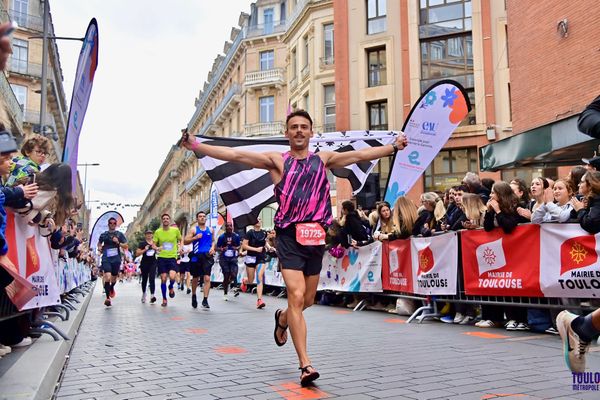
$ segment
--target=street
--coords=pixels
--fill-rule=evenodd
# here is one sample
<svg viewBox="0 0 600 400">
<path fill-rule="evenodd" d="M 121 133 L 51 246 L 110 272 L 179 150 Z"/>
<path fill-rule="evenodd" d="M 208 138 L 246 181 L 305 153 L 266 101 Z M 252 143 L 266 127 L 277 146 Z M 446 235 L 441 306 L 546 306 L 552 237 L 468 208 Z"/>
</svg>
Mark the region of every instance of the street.
<svg viewBox="0 0 600 400">
<path fill-rule="evenodd" d="M 554 336 L 452 325 L 429 321 L 422 324 L 404 324 L 406 318 L 380 312 L 365 311 L 357 312 L 337 307 L 315 306 L 305 312 L 309 333 L 308 348 L 313 364 L 322 375 L 314 387 L 301 388 L 295 353 L 291 341 L 279 349 L 273 342 L 273 314 L 276 308 L 285 307 L 285 300 L 266 296 L 267 307 L 263 310 L 255 310 L 255 296 L 244 294 L 225 303 L 221 290 L 211 290 L 210 310 L 191 309 L 189 296 L 179 290 L 167 308 L 140 302 L 141 292 L 137 281 L 116 284 L 117 295 L 110 310 L 104 307 L 98 284 L 80 329 L 58 395 L 58 399 L 308 399 L 325 398 L 362 399 L 380 398 L 401 399 L 485 399 L 501 398 L 540 399 L 594 399 L 599 395 L 594 391 L 576 391 L 572 390 L 573 376 L 564 365 L 559 338 Z M 593 347 L 588 356 L 588 371 L 600 371 L 600 357 Z"/>
</svg>

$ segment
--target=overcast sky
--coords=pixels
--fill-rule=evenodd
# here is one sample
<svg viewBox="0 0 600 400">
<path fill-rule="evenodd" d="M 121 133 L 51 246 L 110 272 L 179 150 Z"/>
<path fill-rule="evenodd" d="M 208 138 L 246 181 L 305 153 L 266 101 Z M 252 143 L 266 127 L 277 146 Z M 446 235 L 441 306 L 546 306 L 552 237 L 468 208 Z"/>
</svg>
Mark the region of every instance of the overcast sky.
<svg viewBox="0 0 600 400">
<path fill-rule="evenodd" d="M 251 0 L 171 0 L 167 2 L 154 0 L 52 0 L 50 4 L 56 36 L 83 37 L 91 18 L 97 18 L 99 34 L 99 49 L 98 66 L 79 144 L 79 163 L 101 163 L 96 167 L 87 167 L 87 189 L 90 193 L 89 199 L 124 204 L 141 204 L 156 179 L 158 171 L 170 148 L 179 138 L 180 129 L 187 125 L 195 109 L 194 102 L 217 55 L 222 53 L 224 42 L 229 39 L 231 28 L 236 27 L 241 11 L 249 13 Z M 73 83 L 81 42 L 71 41 L 58 41 L 60 59 L 64 77 L 64 88 L 69 104 L 71 98 Z M 125 224 L 131 222 L 139 208 L 115 208 L 125 217 Z M 98 216 L 110 208 L 97 209 L 98 203 L 90 203 L 92 211 L 92 224 Z M 79 167 L 81 178 L 84 182 L 84 167 Z"/>
</svg>

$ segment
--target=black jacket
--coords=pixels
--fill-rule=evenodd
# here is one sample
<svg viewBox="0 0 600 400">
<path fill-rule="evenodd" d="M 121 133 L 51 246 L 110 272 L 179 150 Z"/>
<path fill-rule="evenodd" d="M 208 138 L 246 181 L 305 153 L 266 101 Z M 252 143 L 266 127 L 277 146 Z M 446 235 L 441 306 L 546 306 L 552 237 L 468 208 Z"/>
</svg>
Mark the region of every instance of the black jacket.
<svg viewBox="0 0 600 400">
<path fill-rule="evenodd" d="M 580 115 L 578 119 L 578 128 L 581 132 L 590 136 L 596 138 L 600 139 L 600 96 L 598 96 L 586 107 Z"/>
<path fill-rule="evenodd" d="M 580 209 L 577 213 L 577 219 L 583 229 L 592 234 L 600 233 L 600 196 L 595 196 L 591 198 L 590 197 L 587 208 Z"/>
<path fill-rule="evenodd" d="M 512 213 L 508 213 L 502 212 L 498 214 L 493 210 L 487 210 L 484 217 L 484 227 L 485 231 L 492 231 L 495 227 L 494 221 L 496 221 L 499 227 L 507 234 L 512 232 L 518 225 L 520 216 L 516 212 Z"/>
<path fill-rule="evenodd" d="M 355 240 L 359 246 L 365 245 L 373 241 L 367 229 L 368 221 L 363 221 L 360 217 L 355 211 L 346 215 L 345 221 L 344 225 L 342 229 L 343 234 L 341 238 L 342 240 L 341 245 L 347 248 L 350 246 L 350 239 Z"/>
</svg>

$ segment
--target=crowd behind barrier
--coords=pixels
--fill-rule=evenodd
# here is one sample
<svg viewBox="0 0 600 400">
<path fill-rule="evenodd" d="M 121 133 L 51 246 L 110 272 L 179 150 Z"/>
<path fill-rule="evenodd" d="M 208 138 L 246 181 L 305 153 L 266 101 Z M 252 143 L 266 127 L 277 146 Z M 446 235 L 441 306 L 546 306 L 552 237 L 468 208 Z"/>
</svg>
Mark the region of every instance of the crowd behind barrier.
<svg viewBox="0 0 600 400">
<path fill-rule="evenodd" d="M 499 228 L 487 232 L 482 229 L 443 233 L 430 236 L 379 242 L 356 248 L 348 247 L 340 259 L 325 253 L 319 286 L 319 290 L 349 293 L 368 293 L 386 296 L 421 300 L 429 304 L 429 311 L 433 311 L 434 304 L 432 300 L 454 303 L 542 308 L 574 308 L 584 310 L 591 309 L 589 300 L 597 298 L 600 288 L 598 235 L 591 235 L 576 224 L 522 224 L 508 235 Z M 280 288 L 284 286 L 277 258 L 271 258 L 265 265 L 265 285 Z M 217 261 L 212 269 L 211 282 L 222 282 L 223 277 Z M 238 275 L 238 283 L 245 275 L 245 265 L 240 257 Z"/>
<path fill-rule="evenodd" d="M 76 310 L 77 295 L 85 295 L 90 291 L 92 279 L 92 266 L 85 261 L 72 258 L 59 250 L 52 250 L 48 238 L 42 235 L 38 226 L 28 224 L 25 218 L 7 209 L 6 224 L 6 239 L 9 245 L 8 256 L 17 270 L 2 269 L 2 274 L 8 279 L 3 279 L 0 295 L 0 322 L 22 316 L 28 316 L 30 329 L 28 333 L 37 334 L 45 333 L 51 335 L 56 341 L 61 336 L 66 339 L 69 338 L 47 318 L 56 317 L 65 320 L 69 318 L 69 310 Z"/>
</svg>

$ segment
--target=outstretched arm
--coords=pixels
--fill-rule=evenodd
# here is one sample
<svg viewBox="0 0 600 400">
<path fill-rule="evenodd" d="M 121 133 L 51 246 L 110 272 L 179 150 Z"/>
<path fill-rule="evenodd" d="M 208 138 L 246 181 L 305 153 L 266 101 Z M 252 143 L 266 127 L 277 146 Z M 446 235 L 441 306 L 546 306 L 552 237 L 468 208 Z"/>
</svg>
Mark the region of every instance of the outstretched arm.
<svg viewBox="0 0 600 400">
<path fill-rule="evenodd" d="M 393 155 L 396 150 L 402 150 L 407 146 L 408 142 L 406 137 L 402 132 L 396 139 L 393 146 L 392 144 L 358 150 L 339 153 L 337 152 L 320 152 L 318 153 L 327 168 L 331 169 L 344 167 L 351 164 L 364 161 L 369 161 L 391 155 Z"/>
<path fill-rule="evenodd" d="M 265 169 L 270 171 L 276 169 L 276 157 L 281 155 L 275 152 L 254 152 L 221 146 L 214 146 L 199 142 L 192 134 L 183 133 L 182 146 L 192 151 L 197 155 L 204 155 L 221 160 L 241 163 L 253 168 Z"/>
</svg>

